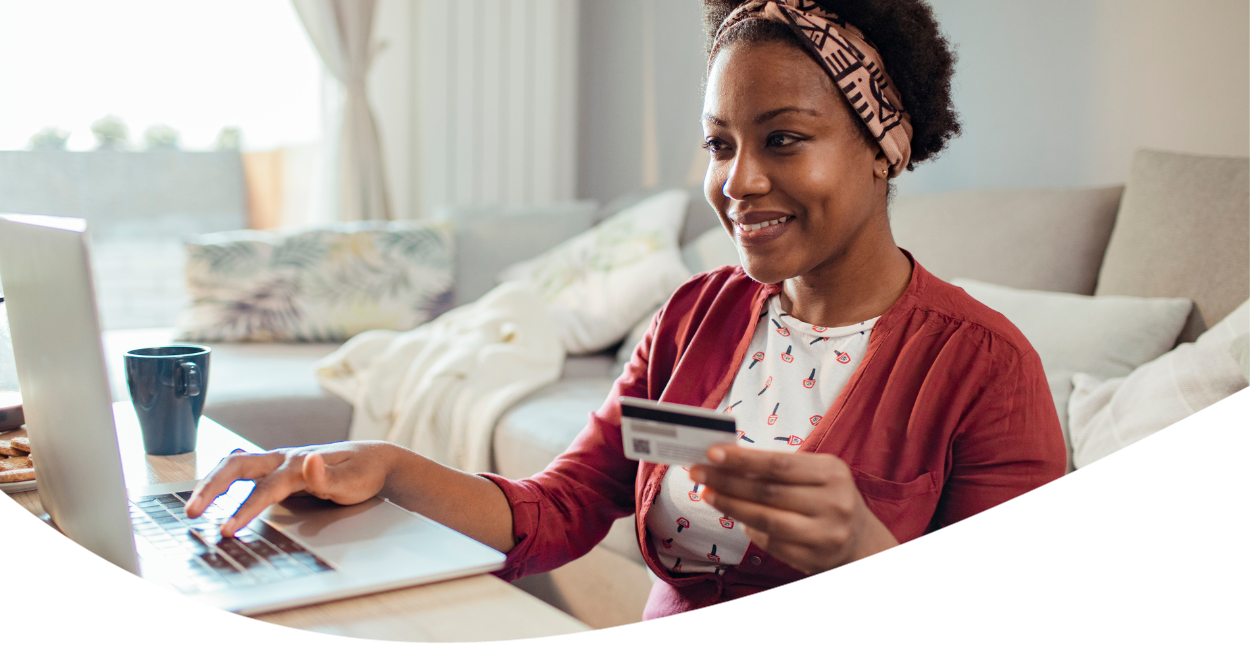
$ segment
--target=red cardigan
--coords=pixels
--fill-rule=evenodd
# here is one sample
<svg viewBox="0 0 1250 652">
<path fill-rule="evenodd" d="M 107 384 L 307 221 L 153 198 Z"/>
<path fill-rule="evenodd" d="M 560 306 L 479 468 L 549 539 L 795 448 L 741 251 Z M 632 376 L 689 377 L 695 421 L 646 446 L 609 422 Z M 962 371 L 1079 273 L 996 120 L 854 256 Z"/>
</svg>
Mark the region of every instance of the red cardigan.
<svg viewBox="0 0 1250 652">
<path fill-rule="evenodd" d="M 1015 326 L 959 289 L 934 277 L 913 261 L 913 275 L 902 297 L 878 319 L 859 368 L 799 451 L 836 454 L 850 466 L 867 506 L 902 543 L 1013 498 L 1064 474 L 1067 451 L 1039 357 Z M 634 512 L 642 557 L 661 581 L 654 586 L 644 616 L 650 618 L 706 606 L 799 579 L 805 575 L 750 545 L 741 565 L 718 574 L 674 575 L 658 563 L 645 521 L 667 467 L 624 458 L 618 397 L 626 395 L 714 409 L 727 393 L 747 351 L 762 304 L 781 287 L 759 284 L 737 267 L 724 267 L 695 276 L 677 290 L 659 313 L 606 400 L 574 442 L 541 473 L 519 481 L 483 473 L 503 490 L 512 508 L 516 545 L 497 575 L 506 580 L 553 569 L 584 554 L 605 537 L 613 521 Z"/>
</svg>

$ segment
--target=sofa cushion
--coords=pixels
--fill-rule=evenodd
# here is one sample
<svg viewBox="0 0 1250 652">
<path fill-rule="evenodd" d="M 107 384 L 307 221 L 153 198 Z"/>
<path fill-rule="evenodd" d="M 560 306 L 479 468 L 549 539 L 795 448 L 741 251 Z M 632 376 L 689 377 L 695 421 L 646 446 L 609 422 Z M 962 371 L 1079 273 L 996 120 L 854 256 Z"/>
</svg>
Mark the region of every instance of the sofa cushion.
<svg viewBox="0 0 1250 652">
<path fill-rule="evenodd" d="M 1141 149 L 1134 155 L 1125 192 L 1098 279 L 1095 295 L 1163 296 L 1192 298 L 1196 307 L 1179 339 L 1183 342 L 1193 341 L 1208 326 L 1221 320 L 1250 295 L 1250 164 L 1250 159 L 1191 155 Z"/>
<path fill-rule="evenodd" d="M 525 478 L 540 472 L 557 456 L 565 451 L 570 444 L 587 425 L 590 413 L 602 406 L 613 384 L 613 378 L 591 378 L 563 379 L 536 391 L 512 407 L 501 416 L 496 426 L 493 447 L 495 472 L 509 478 Z"/>
<path fill-rule="evenodd" d="M 500 272 L 511 265 L 538 255 L 591 227 L 597 206 L 594 201 L 576 201 L 538 207 L 460 206 L 439 208 L 433 220 L 452 222 L 455 242 L 454 265 L 453 306 L 460 306 L 476 300 L 496 286 Z"/>
<path fill-rule="evenodd" d="M 980 190 L 900 197 L 890 205 L 891 226 L 897 245 L 909 251 L 930 272 L 945 280 L 962 277 L 1018 288 L 1092 295 L 1106 244 L 1110 235 L 1122 187 L 1105 188 L 1008 190 Z"/>
<path fill-rule="evenodd" d="M 338 441 L 347 438 L 352 412 L 351 404 L 322 390 L 314 374 L 315 362 L 337 349 L 336 344 L 276 344 L 243 343 L 239 344 L 211 344 L 210 370 L 204 414 L 264 449 Z M 165 345 L 173 341 L 174 329 L 135 329 L 104 332 L 107 367 L 114 401 L 128 401 L 123 354 L 134 348 Z"/>
</svg>

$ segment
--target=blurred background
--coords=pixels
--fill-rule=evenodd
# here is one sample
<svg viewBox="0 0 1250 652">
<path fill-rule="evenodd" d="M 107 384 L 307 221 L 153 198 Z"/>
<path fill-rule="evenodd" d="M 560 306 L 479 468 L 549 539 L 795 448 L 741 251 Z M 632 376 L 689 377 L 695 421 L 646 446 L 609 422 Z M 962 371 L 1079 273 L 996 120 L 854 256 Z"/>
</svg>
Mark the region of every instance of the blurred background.
<svg viewBox="0 0 1250 652">
<path fill-rule="evenodd" d="M 606 202 L 638 190 L 699 184 L 706 164 L 699 121 L 705 65 L 701 10 L 698 0 L 383 0 L 346 3 L 276 0 L 160 1 L 0 0 L 0 211 L 74 215 L 91 220 L 105 328 L 171 326 L 182 302 L 179 238 L 186 233 L 302 225 L 361 219 L 423 220 L 447 205 L 539 206 L 577 198 Z M 899 178 L 899 196 L 972 188 L 1074 187 L 1124 183 L 1133 150 L 1144 147 L 1204 154 L 1246 156 L 1250 137 L 1250 13 L 1240 0 L 1005 0 L 933 0 L 935 14 L 960 56 L 954 90 L 965 131 L 941 157 Z"/>
</svg>

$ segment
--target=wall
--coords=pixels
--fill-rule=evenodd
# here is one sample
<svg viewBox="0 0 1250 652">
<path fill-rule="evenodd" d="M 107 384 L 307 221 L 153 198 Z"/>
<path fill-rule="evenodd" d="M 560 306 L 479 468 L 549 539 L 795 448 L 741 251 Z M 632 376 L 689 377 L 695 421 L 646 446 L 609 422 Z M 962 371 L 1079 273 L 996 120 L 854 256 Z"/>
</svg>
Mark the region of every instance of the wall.
<svg viewBox="0 0 1250 652">
<path fill-rule="evenodd" d="M 1045 2 L 964 0 L 933 0 L 936 16 L 959 54 L 954 99 L 964 121 L 964 133 L 938 158 L 899 178 L 899 194 L 974 188 L 1081 186 L 1123 183 L 1132 152 L 1140 146 L 1208 154 L 1247 156 L 1250 139 L 1250 15 L 1244 0 L 1049 0 Z M 697 0 L 582 0 L 578 166 L 578 196 L 606 201 L 654 182 L 661 186 L 686 184 L 696 163 L 704 61 L 700 7 Z M 655 128 L 646 129 L 645 80 L 655 76 Z M 644 43 L 654 43 L 654 54 L 644 56 Z M 656 164 L 647 163 L 648 152 L 655 152 Z M 656 170 L 653 180 L 645 178 L 647 168 Z"/>
<path fill-rule="evenodd" d="M 964 123 L 964 132 L 941 157 L 900 178 L 900 193 L 987 187 L 1085 186 L 1124 183 L 1133 150 L 1146 147 L 1206 154 L 1247 156 L 1250 133 L 1250 12 L 1241 0 L 1050 0 L 1046 2 L 939 0 L 933 3 L 940 24 L 958 49 L 955 101 Z"/>
<path fill-rule="evenodd" d="M 706 154 L 699 148 L 702 138 L 700 122 L 704 68 L 701 4 L 695 0 L 581 0 L 578 127 L 578 197 L 606 201 L 649 185 L 684 185 L 693 161 L 705 162 Z M 654 127 L 645 129 L 648 99 L 653 97 Z M 654 93 L 643 91 L 652 84 Z"/>
</svg>

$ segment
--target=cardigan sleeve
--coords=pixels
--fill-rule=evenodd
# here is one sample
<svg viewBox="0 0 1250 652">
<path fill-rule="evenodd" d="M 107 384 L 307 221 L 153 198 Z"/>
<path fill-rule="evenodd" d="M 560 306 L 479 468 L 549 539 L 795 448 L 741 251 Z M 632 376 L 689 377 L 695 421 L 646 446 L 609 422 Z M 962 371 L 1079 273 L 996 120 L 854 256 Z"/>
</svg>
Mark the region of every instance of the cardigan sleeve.
<svg viewBox="0 0 1250 652">
<path fill-rule="evenodd" d="M 1001 341 L 990 354 L 991 361 L 979 383 L 981 389 L 967 407 L 950 442 L 949 471 L 930 530 L 945 526 L 1004 502 L 1062 476 L 1066 468 L 1066 450 L 1054 404 L 1039 357 L 1034 350 L 1001 346 Z"/>
<path fill-rule="evenodd" d="M 588 424 L 564 453 L 551 462 L 545 470 L 530 478 L 514 480 L 490 473 L 480 474 L 495 483 L 504 493 L 511 507 L 516 546 L 508 553 L 504 568 L 494 574 L 508 582 L 516 578 L 553 569 L 585 554 L 605 537 L 613 522 L 635 512 L 635 483 L 639 462 L 624 457 L 619 396 L 647 397 L 649 353 L 663 309 L 654 318 L 647 332 L 601 407 L 590 414 Z"/>
</svg>

